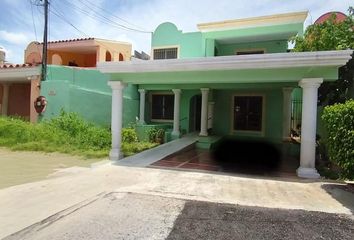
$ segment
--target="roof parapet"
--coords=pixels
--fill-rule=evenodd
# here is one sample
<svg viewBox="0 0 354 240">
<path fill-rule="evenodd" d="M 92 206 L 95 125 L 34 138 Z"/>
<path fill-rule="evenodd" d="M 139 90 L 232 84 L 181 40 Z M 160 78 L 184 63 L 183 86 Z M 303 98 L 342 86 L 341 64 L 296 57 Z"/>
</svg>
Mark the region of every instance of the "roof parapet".
<svg viewBox="0 0 354 240">
<path fill-rule="evenodd" d="M 300 12 L 296 12 L 272 15 L 256 17 L 247 18 L 221 21 L 197 24 L 198 29 L 202 32 L 218 31 L 234 29 L 249 28 L 263 26 L 267 26 L 287 24 L 296 23 L 301 23 L 303 24 L 307 17 L 309 11 L 304 11 Z"/>
</svg>

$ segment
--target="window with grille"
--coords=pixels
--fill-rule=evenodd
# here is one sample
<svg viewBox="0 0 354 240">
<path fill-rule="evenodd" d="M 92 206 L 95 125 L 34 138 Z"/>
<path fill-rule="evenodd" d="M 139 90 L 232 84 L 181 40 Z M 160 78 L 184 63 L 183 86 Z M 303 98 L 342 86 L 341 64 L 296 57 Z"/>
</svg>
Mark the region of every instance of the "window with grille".
<svg viewBox="0 0 354 240">
<path fill-rule="evenodd" d="M 154 49 L 153 54 L 153 56 L 155 60 L 162 59 L 175 59 L 177 58 L 178 50 L 177 48 L 166 48 L 162 49 Z"/>
<path fill-rule="evenodd" d="M 151 114 L 151 118 L 157 120 L 173 120 L 174 102 L 174 95 L 172 94 L 153 94 L 152 97 L 152 104 L 151 102 L 152 109 Z"/>
<path fill-rule="evenodd" d="M 233 118 L 234 122 L 233 126 L 234 130 L 251 131 L 262 131 L 262 118 L 263 100 L 263 96 L 234 96 L 234 109 Z"/>
</svg>

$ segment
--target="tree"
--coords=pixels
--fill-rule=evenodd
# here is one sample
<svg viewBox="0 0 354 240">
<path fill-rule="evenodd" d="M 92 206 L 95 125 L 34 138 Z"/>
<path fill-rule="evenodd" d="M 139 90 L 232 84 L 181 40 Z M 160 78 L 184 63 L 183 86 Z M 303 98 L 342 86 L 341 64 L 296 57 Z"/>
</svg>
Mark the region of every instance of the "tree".
<svg viewBox="0 0 354 240">
<path fill-rule="evenodd" d="M 295 45 L 293 51 L 297 52 L 312 51 L 339 50 L 354 49 L 354 8 L 349 6 L 348 15 L 344 21 L 336 21 L 336 15 L 334 14 L 327 20 L 322 23 L 310 25 L 306 30 L 303 36 L 297 36 L 290 41 L 295 42 Z M 339 68 L 338 76 L 339 76 L 338 80 L 334 82 L 324 82 L 319 89 L 319 104 L 322 105 L 328 104 L 330 105 L 338 102 L 342 103 L 351 98 L 353 98 L 354 92 L 353 82 L 354 72 L 354 59 L 352 58 L 346 65 Z"/>
</svg>

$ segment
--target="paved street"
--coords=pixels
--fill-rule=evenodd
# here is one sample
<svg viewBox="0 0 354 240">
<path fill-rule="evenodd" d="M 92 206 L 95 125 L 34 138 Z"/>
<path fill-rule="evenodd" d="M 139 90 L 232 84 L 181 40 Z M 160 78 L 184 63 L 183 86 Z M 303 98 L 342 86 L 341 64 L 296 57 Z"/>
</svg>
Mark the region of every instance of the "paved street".
<svg viewBox="0 0 354 240">
<path fill-rule="evenodd" d="M 311 236 L 317 240 L 321 235 L 325 239 L 351 239 L 353 231 L 354 194 L 345 190 L 343 183 L 304 179 L 259 177 L 237 174 L 213 174 L 206 172 L 191 172 L 161 169 L 120 166 L 106 164 L 90 169 L 67 168 L 55 173 L 52 177 L 46 180 L 19 185 L 0 190 L 0 239 L 10 236 L 6 239 L 156 239 L 213 239 L 231 236 L 254 239 L 274 239 L 275 235 L 286 238 L 289 233 L 295 239 L 307 238 L 304 236 Z"/>
<path fill-rule="evenodd" d="M 346 215 L 315 212 L 299 210 L 286 210 L 255 207 L 248 207 L 236 205 L 186 200 L 141 194 L 127 193 L 110 193 L 99 197 L 91 202 L 60 213 L 13 235 L 4 239 L 28 240 L 33 239 L 39 240 L 94 239 L 147 239 L 151 240 L 158 239 L 167 239 L 171 240 L 184 239 L 250 239 L 254 240 L 261 239 L 302 239 L 331 239 L 350 240 L 354 238 L 354 220 Z"/>
<path fill-rule="evenodd" d="M 260 240 L 281 240 L 326 239 L 337 240 L 354 239 L 354 220 L 345 215 L 332 214 L 300 210 L 271 209 L 267 208 L 238 206 L 234 205 L 192 201 L 186 203 L 182 212 L 178 217 L 170 234 L 167 239 L 172 240 L 184 239 L 182 240 L 197 239 L 209 240 L 220 239 L 228 239 L 241 240 L 245 239 Z"/>
</svg>

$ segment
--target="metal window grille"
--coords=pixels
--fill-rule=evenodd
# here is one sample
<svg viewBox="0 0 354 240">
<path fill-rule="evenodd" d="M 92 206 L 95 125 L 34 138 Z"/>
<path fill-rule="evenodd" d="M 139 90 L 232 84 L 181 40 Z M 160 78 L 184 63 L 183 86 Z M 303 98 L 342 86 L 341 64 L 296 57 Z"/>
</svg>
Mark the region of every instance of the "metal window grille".
<svg viewBox="0 0 354 240">
<path fill-rule="evenodd" d="M 299 127 L 301 127 L 302 109 L 302 100 L 292 100 L 291 109 L 291 129 L 296 130 L 294 131 L 299 131 Z"/>
<path fill-rule="evenodd" d="M 163 49 L 154 49 L 154 58 L 155 60 L 160 59 L 175 59 L 177 58 L 177 54 L 178 52 L 177 48 L 167 48 Z"/>
</svg>

